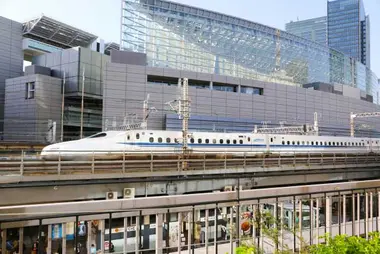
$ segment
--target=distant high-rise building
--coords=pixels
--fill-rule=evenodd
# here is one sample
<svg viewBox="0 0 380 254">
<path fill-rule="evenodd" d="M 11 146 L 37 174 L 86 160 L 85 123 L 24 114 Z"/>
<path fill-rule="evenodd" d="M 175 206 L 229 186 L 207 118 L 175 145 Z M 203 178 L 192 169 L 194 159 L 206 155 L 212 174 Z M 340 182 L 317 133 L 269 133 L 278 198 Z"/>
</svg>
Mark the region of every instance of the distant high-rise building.
<svg viewBox="0 0 380 254">
<path fill-rule="evenodd" d="M 363 0 L 328 0 L 327 5 L 328 9 L 327 18 L 327 34 L 329 47 L 336 49 L 356 59 L 370 68 L 370 25 L 369 16 L 366 16 L 364 7 Z"/>
<path fill-rule="evenodd" d="M 326 45 L 327 43 L 327 17 L 325 16 L 321 17 L 310 19 L 299 21 L 292 21 L 286 24 L 285 27 L 286 31 L 295 35 Z"/>
</svg>

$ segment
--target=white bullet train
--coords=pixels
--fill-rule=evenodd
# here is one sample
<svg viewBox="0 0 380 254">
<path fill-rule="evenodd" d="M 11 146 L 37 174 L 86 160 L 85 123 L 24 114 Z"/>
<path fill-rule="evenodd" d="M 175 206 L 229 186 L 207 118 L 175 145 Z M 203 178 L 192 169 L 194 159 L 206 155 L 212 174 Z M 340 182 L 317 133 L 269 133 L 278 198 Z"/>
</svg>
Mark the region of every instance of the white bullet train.
<svg viewBox="0 0 380 254">
<path fill-rule="evenodd" d="M 200 152 L 201 153 L 208 152 L 212 153 L 225 152 L 280 153 L 375 153 L 380 152 L 380 139 L 376 138 L 364 138 L 328 136 L 306 135 L 268 134 L 245 133 L 192 132 L 188 140 L 189 149 L 194 153 Z M 94 156 L 97 158 L 104 158 L 119 157 L 124 153 L 136 152 L 145 153 L 177 152 L 181 150 L 182 144 L 182 131 L 140 130 L 129 130 L 127 131 L 105 131 L 82 139 L 49 145 L 44 148 L 41 153 L 41 158 L 46 160 L 57 159 L 77 159 L 85 157 L 90 158 Z"/>
</svg>

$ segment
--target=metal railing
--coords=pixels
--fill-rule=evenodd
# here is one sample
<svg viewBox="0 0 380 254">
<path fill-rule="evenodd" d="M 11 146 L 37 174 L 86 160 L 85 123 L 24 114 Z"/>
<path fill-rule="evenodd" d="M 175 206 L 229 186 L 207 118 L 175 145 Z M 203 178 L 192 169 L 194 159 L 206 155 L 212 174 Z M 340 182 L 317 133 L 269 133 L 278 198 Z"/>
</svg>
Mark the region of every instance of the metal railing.
<svg viewBox="0 0 380 254">
<path fill-rule="evenodd" d="M 380 166 L 380 154 L 346 153 L 332 153 L 328 154 L 308 153 L 280 153 L 274 154 L 239 152 L 223 152 L 215 153 L 199 152 L 193 153 L 184 157 L 181 153 L 165 152 L 159 152 L 143 153 L 139 152 L 117 153 L 109 153 L 106 155 L 114 159 L 102 159 L 98 157 L 100 151 L 96 152 L 87 152 L 87 157 L 80 160 L 68 160 L 63 151 L 57 152 L 55 160 L 44 161 L 40 159 L 38 155 L 27 155 L 23 152 L 18 156 L 9 156 L 0 161 L 0 175 L 56 175 L 89 174 L 133 173 L 146 172 L 180 172 L 184 171 L 183 165 L 186 164 L 185 171 L 229 170 L 233 169 L 245 170 L 266 169 L 267 171 L 274 170 L 290 170 L 320 168 L 350 168 Z"/>
<path fill-rule="evenodd" d="M 25 228 L 35 226 L 34 235 L 39 235 L 43 232 L 52 232 L 54 224 L 62 224 L 63 240 L 67 234 L 66 227 L 73 227 L 74 223 L 85 221 L 98 230 L 90 232 L 86 238 L 81 238 L 78 232 L 74 235 L 76 243 L 91 244 L 93 239 L 100 239 L 100 245 L 96 247 L 103 253 L 107 253 L 105 248 L 106 238 L 117 240 L 124 253 L 129 252 L 148 253 L 154 249 L 158 253 L 176 253 L 187 250 L 187 252 L 211 252 L 217 249 L 219 253 L 234 253 L 235 247 L 242 243 L 250 243 L 269 254 L 286 247 L 294 253 L 303 246 L 326 242 L 322 237 L 327 232 L 333 237 L 339 234 L 356 235 L 368 239 L 370 233 L 380 229 L 380 180 L 360 181 L 332 184 L 309 185 L 275 188 L 229 191 L 225 192 L 138 198 L 124 197 L 117 199 L 60 203 L 49 203 L 0 207 L 0 227 L 3 233 L 3 249 L 5 249 L 9 230 L 16 229 L 23 233 Z M 139 239 L 146 236 L 143 231 L 149 225 L 148 229 L 166 227 L 171 235 L 176 236 L 175 241 L 166 242 L 161 229 L 148 232 L 148 244 L 140 245 Z M 276 232 L 277 242 L 273 241 L 268 232 Z M 204 231 L 204 238 L 195 235 L 195 226 L 198 232 Z M 186 222 L 187 227 L 176 227 Z M 21 247 L 24 239 L 20 233 Z M 50 236 L 48 248 L 52 248 Z M 62 246 L 65 254 L 66 244 Z M 253 223 L 259 219 L 261 223 Z M 184 237 L 188 241 L 181 241 Z M 155 220 L 151 222 L 153 215 Z M 268 222 L 265 218 L 271 218 Z"/>
</svg>

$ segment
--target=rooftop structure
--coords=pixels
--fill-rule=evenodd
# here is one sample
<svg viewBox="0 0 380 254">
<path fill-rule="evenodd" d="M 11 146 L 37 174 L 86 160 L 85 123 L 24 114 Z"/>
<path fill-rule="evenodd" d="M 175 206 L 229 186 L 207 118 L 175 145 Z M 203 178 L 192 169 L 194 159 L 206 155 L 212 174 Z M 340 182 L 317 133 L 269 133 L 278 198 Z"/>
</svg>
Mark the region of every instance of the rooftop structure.
<svg viewBox="0 0 380 254">
<path fill-rule="evenodd" d="M 113 50 L 120 50 L 120 45 L 116 43 L 112 42 L 108 42 L 110 43 L 106 43 L 105 46 L 104 50 L 105 54 L 110 55 L 112 49 Z"/>
<path fill-rule="evenodd" d="M 57 46 L 61 48 L 70 48 L 79 46 L 83 47 L 87 47 L 96 40 L 98 36 L 92 34 L 58 21 L 54 19 L 48 17 L 42 14 L 39 18 L 33 19 L 24 23 L 23 26 L 23 36 Z"/>
</svg>

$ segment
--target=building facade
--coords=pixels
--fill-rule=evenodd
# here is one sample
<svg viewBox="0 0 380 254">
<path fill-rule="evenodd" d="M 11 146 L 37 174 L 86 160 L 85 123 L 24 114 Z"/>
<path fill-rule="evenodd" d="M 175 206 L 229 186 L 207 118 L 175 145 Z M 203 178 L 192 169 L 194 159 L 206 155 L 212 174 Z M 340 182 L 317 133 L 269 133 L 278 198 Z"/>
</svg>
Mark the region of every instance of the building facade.
<svg viewBox="0 0 380 254">
<path fill-rule="evenodd" d="M 336 49 L 353 58 L 370 68 L 370 23 L 369 16 L 366 16 L 364 7 L 363 0 L 329 0 L 327 3 L 328 42 L 329 47 Z"/>
<path fill-rule="evenodd" d="M 191 114 L 189 127 L 191 131 L 204 131 L 249 132 L 253 130 L 254 125 L 261 125 L 264 120 L 270 126 L 279 126 L 280 121 L 288 125 L 301 125 L 307 123 L 313 124 L 314 112 L 318 112 L 321 134 L 334 135 L 349 135 L 349 120 L 350 112 L 370 112 L 379 111 L 380 107 L 372 102 L 368 102 L 366 94 L 357 88 L 343 85 L 315 84 L 305 85 L 305 88 L 291 86 L 270 82 L 259 81 L 215 74 L 211 74 L 166 68 L 108 62 L 105 69 L 104 80 L 103 107 L 103 129 L 121 126 L 129 120 L 127 116 L 136 116 L 141 120 L 143 116 L 143 102 L 149 93 L 149 107 L 155 107 L 158 112 L 151 113 L 148 119 L 148 129 L 182 130 L 181 121 L 175 113 L 164 103 L 177 99 L 180 94 L 177 87 L 179 78 L 184 77 L 189 78 L 189 94 L 191 101 Z M 379 135 L 380 124 L 377 118 L 356 119 L 356 134 L 361 135 L 371 136 Z M 324 89 L 328 85 L 330 89 Z"/>
<path fill-rule="evenodd" d="M 290 33 L 304 38 L 313 41 L 317 42 L 324 45 L 327 45 L 327 16 L 323 16 L 325 17 L 321 17 L 310 19 L 299 21 L 292 21 L 290 22 L 285 24 L 285 30 Z"/>
<path fill-rule="evenodd" d="M 64 126 L 65 139 L 74 139 L 79 138 L 81 123 L 82 90 L 84 87 L 83 95 L 84 99 L 83 120 L 83 131 L 85 136 L 95 133 L 101 130 L 102 126 L 102 99 L 103 89 L 102 85 L 103 75 L 103 71 L 105 64 L 111 57 L 100 53 L 87 48 L 77 47 L 34 57 L 32 62 L 34 65 L 47 67 L 52 70 L 52 76 L 61 79 L 65 84 Z"/>
<path fill-rule="evenodd" d="M 377 77 L 369 68 L 339 51 L 331 49 L 323 45 L 280 30 L 242 19 L 194 7 L 163 0 L 123 0 L 121 39 L 121 50 L 133 51 L 146 54 L 148 66 L 214 74 L 296 86 L 314 82 L 332 83 L 358 87 L 373 97 L 377 101 L 378 88 Z"/>
<path fill-rule="evenodd" d="M 0 132 L 3 132 L 4 117 L 5 89 L 5 83 L 6 79 L 21 76 L 23 71 L 23 62 L 22 39 L 22 24 L 15 21 L 10 20 L 0 16 Z"/>
<path fill-rule="evenodd" d="M 48 143 L 60 140 L 61 120 L 62 82 L 61 78 L 50 77 L 50 69 L 47 69 L 49 73 L 35 72 L 25 72 L 26 75 L 6 80 L 5 92 L 4 135 L 4 140 L 10 141 L 35 142 L 41 142 Z M 55 121 L 55 131 L 53 126 Z"/>
</svg>

